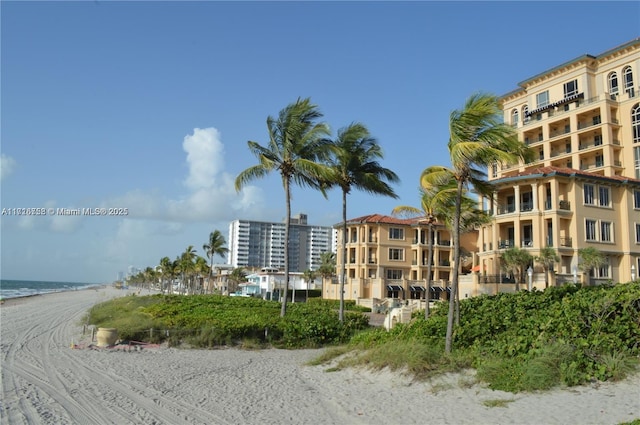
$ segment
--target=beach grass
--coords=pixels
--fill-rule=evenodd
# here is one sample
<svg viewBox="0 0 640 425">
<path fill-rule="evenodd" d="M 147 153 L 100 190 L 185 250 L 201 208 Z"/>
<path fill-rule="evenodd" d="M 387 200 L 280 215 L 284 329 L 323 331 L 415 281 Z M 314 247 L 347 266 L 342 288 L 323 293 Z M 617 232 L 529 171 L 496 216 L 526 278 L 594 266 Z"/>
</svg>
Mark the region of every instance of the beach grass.
<svg viewBox="0 0 640 425">
<path fill-rule="evenodd" d="M 117 327 L 121 338 L 155 342 L 166 341 L 172 345 L 199 348 L 231 346 L 255 349 L 272 347 L 285 348 L 327 348 L 309 364 L 328 366 L 327 372 L 352 367 L 397 371 L 418 380 L 428 379 L 442 374 L 461 372 L 473 368 L 477 373 L 473 380 L 459 385 L 472 385 L 476 380 L 485 383 L 492 389 L 514 392 L 545 390 L 559 386 L 571 386 L 590 382 L 622 379 L 638 370 L 640 351 L 640 282 L 587 288 L 571 285 L 539 291 L 483 296 L 462 300 L 460 324 L 454 329 L 454 350 L 446 355 L 444 348 L 448 306 L 443 302 L 426 321 L 419 311 L 410 323 L 397 325 L 391 330 L 368 326 L 368 317 L 361 312 L 351 311 L 345 314 L 346 321 L 340 324 L 334 304 L 322 302 L 290 304 L 285 318 L 280 318 L 280 303 L 258 299 L 222 297 L 218 295 L 125 297 L 97 305 L 87 314 L 86 323 L 104 327 Z"/>
</svg>

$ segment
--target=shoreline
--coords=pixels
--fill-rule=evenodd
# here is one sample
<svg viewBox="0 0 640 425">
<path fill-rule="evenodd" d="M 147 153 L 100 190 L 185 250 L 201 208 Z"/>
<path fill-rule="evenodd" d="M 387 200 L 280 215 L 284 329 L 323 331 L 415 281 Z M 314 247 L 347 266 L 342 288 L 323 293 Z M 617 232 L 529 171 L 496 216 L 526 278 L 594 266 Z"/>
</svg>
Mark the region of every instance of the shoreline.
<svg viewBox="0 0 640 425">
<path fill-rule="evenodd" d="M 91 306 L 115 297 L 125 296 L 138 290 L 121 290 L 107 286 L 97 290 L 66 291 L 22 298 L 9 308 L 1 308 L 3 405 L 0 411 L 0 422 L 10 424 L 86 423 L 99 424 L 127 423 L 136 424 L 288 424 L 292 425 L 357 424 L 563 424 L 570 423 L 616 425 L 640 418 L 640 373 L 619 382 L 603 382 L 536 393 L 510 393 L 491 390 L 473 380 L 473 373 L 443 375 L 424 382 L 388 370 L 374 371 L 362 368 L 349 368 L 333 372 L 331 365 L 311 366 L 307 363 L 322 354 L 325 349 L 284 350 L 280 349 L 246 350 L 231 348 L 208 350 L 187 350 L 164 346 L 144 347 L 135 350 L 74 348 L 73 343 L 82 340 L 81 318 Z"/>
</svg>

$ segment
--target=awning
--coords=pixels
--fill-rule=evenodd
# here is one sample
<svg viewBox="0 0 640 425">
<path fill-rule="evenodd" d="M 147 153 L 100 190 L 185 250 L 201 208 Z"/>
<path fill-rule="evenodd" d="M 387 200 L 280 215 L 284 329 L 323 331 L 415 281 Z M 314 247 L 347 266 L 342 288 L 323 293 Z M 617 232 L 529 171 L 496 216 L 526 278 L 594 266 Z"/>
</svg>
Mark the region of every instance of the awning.
<svg viewBox="0 0 640 425">
<path fill-rule="evenodd" d="M 439 286 L 432 286 L 431 289 L 432 292 L 443 292 L 444 290 L 445 289 Z"/>
<path fill-rule="evenodd" d="M 425 288 L 421 286 L 415 285 L 411 285 L 410 288 L 411 292 L 424 292 L 425 290 Z"/>
<path fill-rule="evenodd" d="M 403 288 L 401 286 L 397 285 L 387 285 L 387 289 L 390 291 L 403 291 Z"/>
<path fill-rule="evenodd" d="M 470 270 L 474 272 L 479 272 L 481 269 L 481 265 L 477 265 L 475 266 Z"/>
</svg>

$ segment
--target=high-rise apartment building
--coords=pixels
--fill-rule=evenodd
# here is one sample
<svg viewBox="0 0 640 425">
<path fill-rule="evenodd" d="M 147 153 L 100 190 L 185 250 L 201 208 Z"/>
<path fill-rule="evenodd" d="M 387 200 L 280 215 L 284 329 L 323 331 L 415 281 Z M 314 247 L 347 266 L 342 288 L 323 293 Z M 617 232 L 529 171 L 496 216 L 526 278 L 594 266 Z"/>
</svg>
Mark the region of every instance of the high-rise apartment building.
<svg viewBox="0 0 640 425">
<path fill-rule="evenodd" d="M 505 121 L 515 128 L 520 139 L 535 151 L 536 157 L 533 162 L 511 166 L 492 165 L 488 171 L 488 177 L 495 187 L 494 200 L 484 199 L 483 206 L 494 215 L 493 222 L 481 228 L 478 241 L 480 270 L 489 275 L 496 275 L 501 271 L 500 257 L 503 250 L 515 246 L 526 250 L 536 257 L 545 246 L 553 247 L 560 258 L 553 275 L 560 282 L 575 279 L 576 272 L 580 276 L 578 249 L 592 246 L 604 254 L 607 263 L 582 277 L 586 283 L 630 281 L 640 267 L 640 38 L 595 56 L 587 54 L 538 74 L 520 83 L 519 88 L 501 97 Z M 535 262 L 531 266 L 537 276 L 542 272 L 541 265 Z"/>
<path fill-rule="evenodd" d="M 584 55 L 527 79 L 519 84 L 519 88 L 503 96 L 501 100 L 505 121 L 513 126 L 521 140 L 537 153 L 533 162 L 511 166 L 493 165 L 488 169 L 488 178 L 495 190 L 492 199 L 481 198 L 479 202 L 493 216 L 491 222 L 474 232 L 464 235 L 461 245 L 467 256 L 467 264 L 462 265 L 459 283 L 461 297 L 515 290 L 514 279 L 505 272 L 500 258 L 507 248 L 518 247 L 537 257 L 543 247 L 553 247 L 560 258 L 546 280 L 544 267 L 537 261 L 532 261 L 530 282 L 522 282 L 542 289 L 548 279 L 552 285 L 577 280 L 591 285 L 609 281 L 624 282 L 637 278 L 640 270 L 640 85 L 640 38 L 596 56 Z M 338 270 L 346 263 L 345 298 L 362 300 L 400 298 L 413 302 L 424 296 L 427 273 L 427 225 L 419 220 L 406 220 L 374 214 L 348 220 L 346 251 L 338 238 L 337 260 Z M 437 224 L 433 238 L 432 298 L 439 298 L 449 284 L 453 249 L 449 232 L 443 225 Z M 605 264 L 583 275 L 579 267 L 579 248 L 593 247 L 605 255 Z M 323 284 L 323 297 L 337 299 L 340 295 L 338 279 Z"/>
<path fill-rule="evenodd" d="M 229 248 L 228 262 L 234 267 L 284 269 L 285 253 L 284 245 L 285 237 L 285 223 L 279 223 L 243 220 L 236 220 L 230 223 L 228 240 Z M 308 269 L 315 270 L 321 265 L 320 255 L 325 252 L 335 252 L 334 243 L 335 239 L 333 227 L 327 226 L 315 226 L 307 224 L 307 214 L 299 214 L 291 218 L 290 225 L 289 252 L 290 252 L 289 265 L 291 272 L 303 272 Z"/>
</svg>

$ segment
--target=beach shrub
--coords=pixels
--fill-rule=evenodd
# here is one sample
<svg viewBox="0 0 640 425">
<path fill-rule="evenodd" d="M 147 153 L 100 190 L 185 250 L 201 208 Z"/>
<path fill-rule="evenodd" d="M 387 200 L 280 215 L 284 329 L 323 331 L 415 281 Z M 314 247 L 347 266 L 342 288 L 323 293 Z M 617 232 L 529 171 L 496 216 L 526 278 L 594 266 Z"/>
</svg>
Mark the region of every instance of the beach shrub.
<svg viewBox="0 0 640 425">
<path fill-rule="evenodd" d="M 491 388 L 517 392 L 547 389 L 559 384 L 576 385 L 595 380 L 620 379 L 637 369 L 640 352 L 640 283 L 585 287 L 570 285 L 549 288 L 544 291 L 525 291 L 464 299 L 460 304 L 461 315 L 460 324 L 454 331 L 454 348 L 451 359 L 441 364 L 450 370 L 456 364 L 463 367 L 470 362 L 477 370 L 479 378 L 488 383 Z M 398 325 L 388 332 L 383 330 L 367 331 L 354 336 L 351 341 L 354 350 L 370 350 L 373 356 L 386 357 L 379 347 L 418 343 L 430 347 L 440 345 L 445 338 L 447 305 L 443 303 L 435 308 L 427 321 L 418 314 L 411 323 Z M 393 359 L 370 361 L 379 367 L 387 362 L 390 368 L 402 362 L 410 369 L 421 370 L 414 366 L 416 350 L 399 350 Z"/>
<path fill-rule="evenodd" d="M 216 295 L 154 295 L 143 297 L 125 297 L 97 305 L 89 313 L 88 322 L 103 327 L 117 327 L 121 336 L 125 335 L 138 341 L 166 341 L 175 346 L 183 344 L 199 348 L 209 348 L 226 345 L 259 346 L 274 346 L 291 348 L 304 347 L 314 347 L 348 341 L 355 332 L 368 327 L 368 317 L 361 313 L 351 311 L 346 314 L 344 323 L 340 323 L 337 312 L 323 302 L 291 304 L 285 317 L 280 318 L 280 303 L 257 298 L 231 297 Z"/>
</svg>

